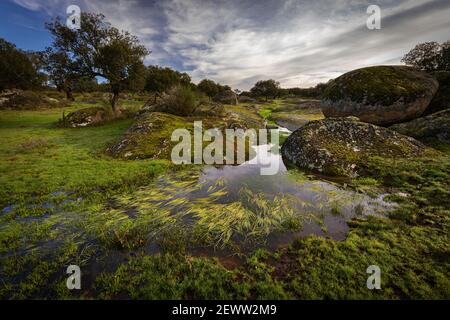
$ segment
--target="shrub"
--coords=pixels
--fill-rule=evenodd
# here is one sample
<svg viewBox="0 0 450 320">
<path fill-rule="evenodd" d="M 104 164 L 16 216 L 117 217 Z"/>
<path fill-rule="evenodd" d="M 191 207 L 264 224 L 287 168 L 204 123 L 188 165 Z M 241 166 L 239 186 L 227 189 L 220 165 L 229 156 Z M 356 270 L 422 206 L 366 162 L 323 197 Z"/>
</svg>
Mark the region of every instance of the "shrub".
<svg viewBox="0 0 450 320">
<path fill-rule="evenodd" d="M 199 104 L 198 97 L 196 93 L 186 86 L 176 86 L 172 88 L 166 93 L 162 95 L 162 99 L 160 103 L 165 111 L 172 114 L 182 116 L 188 116 L 193 114 L 197 108 Z"/>
<path fill-rule="evenodd" d="M 33 110 L 50 108 L 59 107 L 63 107 L 67 105 L 67 102 L 57 100 L 53 98 L 50 98 L 43 94 L 38 92 L 28 91 L 14 90 L 16 91 L 8 91 L 1 94 L 2 101 L 0 107 L 0 109 L 21 110 Z"/>
</svg>

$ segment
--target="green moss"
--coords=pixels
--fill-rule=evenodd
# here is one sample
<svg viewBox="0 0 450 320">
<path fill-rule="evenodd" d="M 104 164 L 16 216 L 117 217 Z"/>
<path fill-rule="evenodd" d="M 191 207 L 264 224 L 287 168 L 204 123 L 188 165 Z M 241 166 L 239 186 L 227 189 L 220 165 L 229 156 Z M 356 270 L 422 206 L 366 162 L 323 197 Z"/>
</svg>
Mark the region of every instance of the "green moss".
<svg viewBox="0 0 450 320">
<path fill-rule="evenodd" d="M 283 279 L 284 289 L 298 298 L 309 299 L 319 298 L 344 299 L 447 299 L 450 295 L 450 283 L 447 275 L 450 267 L 446 258 L 448 254 L 448 231 L 450 226 L 449 211 L 450 205 L 449 200 L 450 162 L 448 158 L 437 160 L 430 159 L 412 160 L 390 160 L 375 158 L 368 162 L 373 178 L 354 180 L 359 185 L 396 188 L 410 195 L 406 198 L 402 197 L 398 208 L 390 214 L 388 219 L 382 218 L 354 219 L 351 223 L 351 230 L 346 240 L 342 242 L 336 242 L 317 237 L 301 238 L 289 248 L 276 255 L 267 257 L 264 263 L 269 263 L 275 269 L 272 273 L 275 279 Z M 377 265 L 382 269 L 381 290 L 368 290 L 365 285 L 367 277 L 366 270 L 369 265 Z"/>
<path fill-rule="evenodd" d="M 323 96 L 323 100 L 337 101 L 347 99 L 359 103 L 364 103 L 370 105 L 391 105 L 402 97 L 404 104 L 415 100 L 429 90 L 419 79 L 424 76 L 419 74 L 413 69 L 408 67 L 396 66 L 377 66 L 354 70 L 343 75 L 334 80 L 326 89 Z"/>
<path fill-rule="evenodd" d="M 124 296 L 134 299 L 236 299 L 243 298 L 248 295 L 246 285 L 239 284 L 237 272 L 229 271 L 212 259 L 168 254 L 162 255 L 158 254 L 154 256 L 145 256 L 141 255 L 135 258 L 131 258 L 129 263 L 122 265 L 112 274 L 103 274 L 96 280 L 96 286 L 100 297 L 109 299 Z"/>
</svg>

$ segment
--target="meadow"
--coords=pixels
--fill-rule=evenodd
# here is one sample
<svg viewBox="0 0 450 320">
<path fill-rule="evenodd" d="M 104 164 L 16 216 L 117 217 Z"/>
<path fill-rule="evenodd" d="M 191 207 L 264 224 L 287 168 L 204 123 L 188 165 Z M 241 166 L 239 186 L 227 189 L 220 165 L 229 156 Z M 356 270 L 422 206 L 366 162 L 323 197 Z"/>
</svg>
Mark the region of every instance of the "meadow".
<svg viewBox="0 0 450 320">
<path fill-rule="evenodd" d="M 79 128 L 64 128 L 57 125 L 62 114 L 88 106 L 75 102 L 70 107 L 28 111 L 0 111 L 0 209 L 0 297 L 17 299 L 32 298 L 123 299 L 324 299 L 361 298 L 365 299 L 446 298 L 450 296 L 448 279 L 449 187 L 450 162 L 444 147 L 442 157 L 398 160 L 370 158 L 367 177 L 338 180 L 294 168 L 282 176 L 237 188 L 227 179 L 202 180 L 206 173 L 220 173 L 220 169 L 203 166 L 176 166 L 164 159 L 124 160 L 111 157 L 104 152 L 132 125 L 133 117 L 114 120 L 98 126 Z M 250 112 L 246 104 L 224 108 L 277 123 L 295 102 L 288 98 L 259 103 Z M 347 207 L 355 196 L 375 199 L 381 195 L 394 206 L 380 215 L 358 214 L 358 206 Z M 367 269 L 368 265 L 379 265 L 383 271 L 382 290 L 366 290 Z M 69 291 L 66 286 L 66 269 L 72 263 L 82 268 L 82 289 Z M 308 197 L 292 200 L 288 192 L 275 195 L 266 190 L 271 183 L 282 183 L 302 191 Z M 327 218 L 345 222 L 344 237 L 327 236 Z M 295 111 L 296 117 L 308 120 L 322 117 L 314 108 Z M 127 99 L 122 107 L 137 110 L 141 102 Z M 304 230 L 304 223 L 314 226 L 308 236 L 293 236 Z M 272 239 L 282 239 L 289 234 L 288 241 L 277 242 Z"/>
</svg>

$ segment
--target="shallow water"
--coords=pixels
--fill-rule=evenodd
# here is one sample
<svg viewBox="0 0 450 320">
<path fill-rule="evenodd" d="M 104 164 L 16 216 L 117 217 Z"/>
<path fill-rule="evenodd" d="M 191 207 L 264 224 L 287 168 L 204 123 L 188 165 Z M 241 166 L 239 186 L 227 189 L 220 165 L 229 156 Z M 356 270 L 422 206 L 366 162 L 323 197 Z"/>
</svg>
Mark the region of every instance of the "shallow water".
<svg viewBox="0 0 450 320">
<path fill-rule="evenodd" d="M 271 146 L 263 145 L 255 147 L 257 157 L 240 165 L 206 166 L 199 170 L 191 172 L 184 170 L 161 178 L 151 185 L 142 188 L 124 198 L 115 198 L 115 207 L 132 219 L 140 220 L 143 215 L 153 220 L 151 229 L 156 238 L 165 232 L 176 233 L 172 226 L 186 230 L 196 239 L 204 241 L 194 244 L 190 249 L 196 253 L 210 255 L 210 248 L 244 252 L 261 246 L 273 250 L 281 246 L 289 244 L 294 238 L 315 235 L 341 240 L 345 239 L 348 229 L 347 221 L 355 216 L 380 215 L 392 208 L 392 204 L 383 201 L 383 196 L 373 199 L 368 196 L 344 188 L 339 184 L 306 174 L 296 169 L 288 170 L 278 152 L 267 152 Z M 279 168 L 275 175 L 261 175 L 260 170 L 263 166 L 267 167 L 268 163 Z M 158 247 L 152 241 L 148 250 L 152 252 L 158 251 Z"/>
<path fill-rule="evenodd" d="M 345 239 L 348 229 L 347 221 L 355 216 L 380 215 L 392 209 L 393 203 L 383 202 L 383 195 L 375 199 L 345 188 L 341 184 L 329 181 L 321 177 L 310 175 L 296 169 L 287 169 L 278 151 L 269 152 L 271 145 L 261 145 L 254 148 L 256 157 L 240 165 L 209 166 L 188 168 L 163 176 L 147 185 L 139 188 L 131 193 L 118 195 L 110 199 L 103 210 L 94 213 L 70 214 L 55 207 L 53 217 L 60 228 L 78 225 L 82 225 L 81 233 L 86 233 L 91 240 L 96 239 L 99 231 L 106 235 L 101 241 L 112 242 L 117 235 L 119 241 L 126 240 L 137 232 L 137 236 L 147 238 L 146 250 L 150 255 L 163 249 L 164 243 L 168 238 L 171 246 L 177 243 L 186 243 L 188 248 L 193 254 L 206 255 L 228 255 L 228 253 L 247 252 L 259 247 L 263 247 L 273 250 L 290 243 L 297 237 L 316 235 L 339 240 Z M 276 166 L 279 170 L 273 175 L 261 175 L 261 167 Z M 45 221 L 48 215 L 20 220 L 27 221 Z M 4 214 L 14 209 L 12 205 L 2 209 Z M 80 201 L 81 198 L 65 200 L 62 205 L 68 202 Z M 289 134 L 289 130 L 281 130 L 280 134 Z M 60 192 L 52 195 L 56 197 L 64 195 Z M 127 247 L 126 242 L 119 245 Z"/>
<path fill-rule="evenodd" d="M 198 181 L 203 184 L 210 185 L 219 180 L 223 180 L 228 192 L 228 197 L 237 202 L 240 198 L 239 191 L 244 187 L 251 189 L 253 193 L 263 194 L 269 200 L 280 194 L 292 196 L 300 201 L 291 203 L 299 216 L 308 213 L 312 213 L 318 218 L 323 220 L 323 227 L 315 221 L 310 219 L 303 224 L 302 230 L 294 232 L 274 233 L 269 235 L 267 245 L 273 248 L 289 242 L 294 238 L 300 236 L 305 236 L 313 234 L 332 238 L 336 240 L 343 240 L 348 230 L 347 221 L 355 215 L 379 215 L 393 205 L 383 201 L 383 196 L 373 199 L 368 196 L 344 189 L 338 185 L 328 181 L 318 180 L 295 169 L 288 170 L 279 154 L 274 155 L 269 153 L 269 157 L 264 157 L 264 161 L 269 160 L 272 165 L 276 163 L 279 168 L 278 173 L 274 175 L 260 175 L 260 164 L 252 164 L 250 160 L 239 166 L 205 167 Z M 266 155 L 267 145 L 255 147 L 258 155 Z"/>
</svg>

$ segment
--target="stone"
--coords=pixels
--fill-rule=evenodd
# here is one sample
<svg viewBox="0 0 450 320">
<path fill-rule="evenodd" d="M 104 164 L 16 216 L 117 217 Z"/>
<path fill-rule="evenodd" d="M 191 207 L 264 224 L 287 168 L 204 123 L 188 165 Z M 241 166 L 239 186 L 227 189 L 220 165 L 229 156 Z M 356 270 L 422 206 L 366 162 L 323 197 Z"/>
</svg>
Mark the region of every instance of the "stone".
<svg viewBox="0 0 450 320">
<path fill-rule="evenodd" d="M 423 114 L 423 116 L 429 115 L 436 112 L 447 109 L 450 109 L 450 72 L 446 71 L 438 71 L 431 74 L 436 78 L 439 83 L 439 88 L 433 99 Z"/>
<path fill-rule="evenodd" d="M 236 94 L 231 90 L 226 90 L 222 92 L 221 92 L 214 97 L 214 100 L 221 103 L 226 104 L 233 105 L 237 105 L 238 103 L 238 98 Z"/>
<path fill-rule="evenodd" d="M 427 108 L 438 89 L 439 84 L 431 75 L 413 68 L 404 66 L 377 66 L 353 70 L 332 81 L 325 90 L 321 106 L 325 117 L 338 117 L 355 116 L 368 123 L 385 126 L 414 119 L 420 116 Z"/>
<path fill-rule="evenodd" d="M 333 176 L 344 176 L 355 177 L 363 174 L 366 162 L 371 157 L 398 158 L 410 158 L 423 156 L 428 154 L 432 155 L 438 152 L 428 148 L 420 142 L 410 137 L 405 136 L 389 129 L 362 122 L 353 116 L 348 118 L 329 118 L 310 122 L 292 133 L 283 144 L 281 151 L 283 159 L 290 164 L 316 172 Z"/>
<path fill-rule="evenodd" d="M 440 111 L 427 116 L 416 119 L 409 122 L 394 125 L 389 128 L 400 133 L 417 139 L 424 142 L 429 142 L 436 139 L 440 141 L 445 143 L 450 144 L 450 109 Z"/>
<path fill-rule="evenodd" d="M 97 125 L 111 119 L 112 117 L 109 112 L 107 112 L 104 108 L 100 107 L 88 107 L 90 108 L 85 108 L 74 111 L 63 117 L 61 121 L 62 126 L 75 128 L 76 127 L 85 127 Z"/>
</svg>

